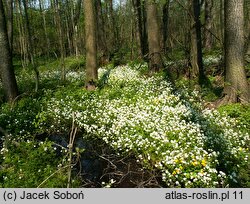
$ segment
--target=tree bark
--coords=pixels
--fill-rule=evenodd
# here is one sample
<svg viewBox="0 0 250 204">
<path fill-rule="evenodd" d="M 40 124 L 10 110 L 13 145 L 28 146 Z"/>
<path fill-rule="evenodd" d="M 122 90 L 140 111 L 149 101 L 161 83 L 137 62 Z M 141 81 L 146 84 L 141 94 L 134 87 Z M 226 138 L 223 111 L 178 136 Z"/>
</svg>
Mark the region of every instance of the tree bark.
<svg viewBox="0 0 250 204">
<path fill-rule="evenodd" d="M 85 25 L 86 45 L 86 77 L 85 86 L 87 90 L 94 90 L 96 86 L 96 80 L 98 79 L 97 64 L 97 48 L 96 29 L 97 31 L 96 24 L 96 15 L 94 2 L 91 0 L 84 0 L 85 18 Z"/>
<path fill-rule="evenodd" d="M 224 9 L 225 11 L 224 4 L 224 0 L 220 0 L 220 23 L 221 37 L 221 41 L 223 45 L 224 43 L 224 24 L 225 18 Z"/>
<path fill-rule="evenodd" d="M 149 67 L 150 71 L 155 72 L 156 72 L 163 68 L 162 60 L 161 56 L 160 37 L 160 31 L 159 24 L 157 16 L 157 6 L 156 2 L 152 0 L 148 0 L 147 3 L 147 26 L 148 34 L 149 54 Z"/>
<path fill-rule="evenodd" d="M 246 75 L 244 67 L 244 15 L 243 8 L 244 0 L 226 0 L 225 3 L 225 69 L 226 71 L 224 93 L 225 95 L 223 99 L 220 104 L 241 102 L 246 103 L 250 101 L 250 97 L 249 86 L 247 82 Z"/>
<path fill-rule="evenodd" d="M 247 1 L 246 0 L 244 5 L 245 9 L 245 54 L 247 62 L 250 62 L 250 31 L 249 33 L 250 29 L 250 0 Z"/>
<path fill-rule="evenodd" d="M 3 3 L 2 0 L 0 0 L 0 48 L 1 46 L 0 53 L 0 57 L 1 61 L 0 66 L 0 74 L 3 86 L 4 91 L 8 102 L 10 102 L 14 101 L 18 94 L 18 90 L 14 72 L 12 64 L 12 58 L 11 54 L 8 40 L 8 36 L 6 22 L 5 16 Z"/>
</svg>

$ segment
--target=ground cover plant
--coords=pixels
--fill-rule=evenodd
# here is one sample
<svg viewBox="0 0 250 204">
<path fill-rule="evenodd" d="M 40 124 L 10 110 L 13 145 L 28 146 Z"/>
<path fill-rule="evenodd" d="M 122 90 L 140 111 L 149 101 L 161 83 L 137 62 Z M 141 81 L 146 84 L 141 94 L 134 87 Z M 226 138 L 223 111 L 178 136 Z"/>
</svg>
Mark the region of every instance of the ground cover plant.
<svg viewBox="0 0 250 204">
<path fill-rule="evenodd" d="M 184 87 L 177 89 L 161 74 L 150 76 L 141 74 L 146 68 L 146 64 L 132 64 L 115 67 L 109 66 L 99 69 L 99 85 L 96 91 L 86 91 L 82 85 L 85 73 L 80 70 L 68 70 L 65 82 L 60 82 L 60 72 L 46 69 L 41 74 L 41 88 L 38 93 L 28 93 L 14 105 L 1 104 L 0 123 L 5 133 L 1 138 L 1 153 L 0 157 L 1 179 L 0 177 L 1 187 L 36 187 L 42 183 L 44 187 L 66 187 L 68 183 L 68 166 L 72 167 L 74 172 L 70 181 L 71 186 L 83 186 L 83 179 L 78 175 L 79 170 L 73 163 L 79 159 L 79 152 L 87 151 L 87 146 L 73 147 L 73 158 L 70 162 L 69 143 L 62 147 L 55 146 L 55 141 L 49 141 L 45 137 L 57 135 L 67 140 L 72 131 L 72 122 L 76 129 L 78 138 L 90 141 L 102 141 L 98 151 L 109 147 L 119 158 L 126 157 L 133 157 L 138 164 L 146 171 L 157 172 L 160 178 L 160 185 L 166 187 L 230 187 L 249 186 L 249 171 L 245 170 L 249 167 L 249 105 L 243 110 L 239 106 L 225 107 L 218 110 L 205 109 L 199 92 Z M 105 187 L 116 186 L 115 175 L 110 175 L 106 180 L 99 175 L 98 182 Z M 20 74 L 18 78 L 20 83 L 29 80 L 31 76 L 27 74 Z M 44 137 L 37 139 L 42 135 L 47 135 Z"/>
</svg>

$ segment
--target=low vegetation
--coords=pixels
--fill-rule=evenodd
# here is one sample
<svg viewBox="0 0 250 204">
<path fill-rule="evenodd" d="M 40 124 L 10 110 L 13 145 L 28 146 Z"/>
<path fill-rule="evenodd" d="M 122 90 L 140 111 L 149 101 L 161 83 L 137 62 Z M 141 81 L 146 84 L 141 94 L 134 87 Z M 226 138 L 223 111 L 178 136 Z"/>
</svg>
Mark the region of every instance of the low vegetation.
<svg viewBox="0 0 250 204">
<path fill-rule="evenodd" d="M 249 187 L 249 126 L 250 106 L 234 105 L 223 106 L 217 110 L 204 108 L 205 101 L 202 97 L 202 90 L 196 90 L 180 83 L 177 88 L 164 77 L 164 73 L 159 73 L 152 76 L 142 75 L 147 65 L 134 63 L 116 67 L 109 65 L 99 69 L 99 78 L 97 91 L 87 91 L 83 89 L 84 73 L 81 69 L 83 62 L 69 60 L 66 81 L 60 81 L 60 71 L 48 64 L 40 68 L 41 74 L 41 88 L 37 94 L 32 92 L 33 85 L 26 87 L 27 81 L 32 81 L 32 77 L 27 70 L 18 71 L 18 84 L 23 84 L 22 88 L 25 92 L 20 100 L 12 104 L 1 104 L 0 119 L 2 136 L 1 140 L 0 169 L 0 187 L 65 187 L 69 185 L 73 187 L 81 187 L 92 181 L 92 186 L 101 187 L 119 187 L 122 179 L 126 173 L 116 170 L 110 173 L 107 168 L 111 165 L 115 166 L 118 159 L 122 160 L 126 163 L 128 157 L 145 172 L 150 172 L 151 177 L 155 178 L 158 186 L 169 187 Z M 101 172 L 93 179 L 84 177 L 87 164 L 81 164 L 81 157 L 87 157 L 83 152 L 88 152 L 103 164 L 99 166 Z M 71 151 L 69 138 L 74 136 L 90 143 L 94 143 L 95 148 L 91 149 L 89 145 L 79 145 L 75 142 Z M 56 136 L 66 141 L 66 145 L 50 138 Z M 103 156 L 104 151 L 112 153 L 112 159 L 107 155 Z M 123 174 L 117 178 L 117 173 Z"/>
</svg>

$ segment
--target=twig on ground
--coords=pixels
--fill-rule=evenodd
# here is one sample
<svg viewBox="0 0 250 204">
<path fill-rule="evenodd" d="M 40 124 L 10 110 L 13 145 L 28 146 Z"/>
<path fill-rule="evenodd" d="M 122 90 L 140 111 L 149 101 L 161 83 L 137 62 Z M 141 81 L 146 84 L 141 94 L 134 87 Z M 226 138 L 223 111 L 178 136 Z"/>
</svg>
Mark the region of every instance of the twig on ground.
<svg viewBox="0 0 250 204">
<path fill-rule="evenodd" d="M 74 142 L 77 131 L 77 127 L 75 125 L 75 113 L 73 113 L 72 130 L 71 128 L 70 139 L 68 147 L 69 145 L 69 162 L 68 175 L 68 179 L 67 188 L 71 187 L 70 186 L 71 180 L 72 164 L 71 166 L 72 161 L 73 149 Z"/>
</svg>

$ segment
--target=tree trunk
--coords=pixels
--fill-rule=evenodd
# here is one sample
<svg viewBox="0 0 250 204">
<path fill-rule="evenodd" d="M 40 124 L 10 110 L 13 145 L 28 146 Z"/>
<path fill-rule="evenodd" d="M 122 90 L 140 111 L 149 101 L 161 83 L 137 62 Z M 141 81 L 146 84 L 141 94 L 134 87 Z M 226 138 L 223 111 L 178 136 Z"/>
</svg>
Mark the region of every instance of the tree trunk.
<svg viewBox="0 0 250 204">
<path fill-rule="evenodd" d="M 212 20 L 213 22 L 212 16 L 213 18 L 212 12 L 213 4 L 213 0 L 205 0 L 205 22 L 204 39 L 204 46 L 206 50 L 210 51 L 212 48 L 212 32 L 211 34 L 212 28 Z"/>
<path fill-rule="evenodd" d="M 78 24 L 80 17 L 82 6 L 82 0 L 78 0 L 75 8 L 75 12 L 73 20 L 74 21 L 73 26 L 74 24 L 74 39 L 75 55 L 78 56 L 79 56 L 80 52 L 79 54 L 78 40 L 79 36 L 78 35 Z"/>
<path fill-rule="evenodd" d="M 65 0 L 66 5 L 65 14 L 66 18 L 65 19 L 65 23 L 67 32 L 66 32 L 68 44 L 69 55 L 71 55 L 69 56 L 73 55 L 74 51 L 74 44 L 73 39 L 74 34 L 73 17 L 73 13 L 72 2 L 70 2 L 67 0 Z"/>
<path fill-rule="evenodd" d="M 102 9 L 102 4 L 101 0 L 98 0 L 97 3 L 97 25 L 99 29 L 98 30 L 98 50 L 99 50 L 101 54 L 101 58 L 100 60 L 102 65 L 103 63 L 103 61 L 108 60 L 108 51 L 106 43 L 105 31 L 104 26 L 105 26 L 104 24 L 103 11 L 102 13 L 103 7 Z"/>
<path fill-rule="evenodd" d="M 134 47 L 136 35 L 135 32 L 134 24 L 134 20 L 135 19 L 131 18 L 131 21 L 130 26 L 131 24 L 130 33 L 130 46 L 131 44 L 130 48 L 131 46 L 130 51 L 130 60 L 133 61 L 134 59 Z"/>
<path fill-rule="evenodd" d="M 244 15 L 243 8 L 244 0 L 226 0 L 225 3 L 225 68 L 226 72 L 224 92 L 225 96 L 220 103 L 221 104 L 240 102 L 245 103 L 249 102 L 250 98 L 249 86 L 247 82 L 246 75 L 244 67 Z"/>
<path fill-rule="evenodd" d="M 40 12 L 42 16 L 43 20 L 43 24 L 44 36 L 46 43 L 46 48 L 47 58 L 49 58 L 50 52 L 50 41 L 48 35 L 47 29 L 47 25 L 45 13 L 44 7 L 44 3 L 43 1 L 45 0 L 39 0 L 39 4 Z"/>
<path fill-rule="evenodd" d="M 25 17 L 25 22 L 27 34 L 27 39 L 29 59 L 33 69 L 35 76 L 35 89 L 36 93 L 38 91 L 39 83 L 39 73 L 35 64 L 34 59 L 34 54 L 33 43 L 30 24 L 28 12 L 27 5 L 27 0 L 23 0 L 24 13 Z"/>
<path fill-rule="evenodd" d="M 152 0 L 148 0 L 147 3 L 147 26 L 148 34 L 149 54 L 149 67 L 150 71 L 155 72 L 160 71 L 158 70 L 162 69 L 163 64 L 162 63 L 161 53 L 160 40 L 160 31 L 159 24 L 157 16 L 157 6 L 156 2 Z"/>
<path fill-rule="evenodd" d="M 55 12 L 55 21 L 58 31 L 59 44 L 60 50 L 60 55 L 61 73 L 61 80 L 64 81 L 65 81 L 66 77 L 65 62 L 66 53 L 65 52 L 64 40 L 63 29 L 61 17 L 61 11 L 60 4 L 59 0 L 55 0 L 55 6 L 54 4 Z"/>
<path fill-rule="evenodd" d="M 106 0 L 107 2 L 107 6 L 109 10 L 109 13 L 106 15 L 109 16 L 110 22 L 110 27 L 111 43 L 111 48 L 110 50 L 113 55 L 117 50 L 118 48 L 119 50 L 118 42 L 119 44 L 118 39 L 118 31 L 115 19 L 113 4 L 113 0 Z"/>
<path fill-rule="evenodd" d="M 190 34 L 191 38 L 190 55 L 192 70 L 192 75 L 193 79 L 198 77 L 199 84 L 202 85 L 206 82 L 206 79 L 203 68 L 202 53 L 202 48 L 201 31 L 200 12 L 200 5 L 199 0 L 191 0 L 190 2 L 191 20 L 190 18 L 191 27 Z"/>
<path fill-rule="evenodd" d="M 167 45 L 168 31 L 169 15 L 170 0 L 165 0 L 165 2 L 163 6 L 163 41 L 164 51 L 166 55 L 167 49 Z"/>
<path fill-rule="evenodd" d="M 19 39 L 20 50 L 22 66 L 24 68 L 28 66 L 28 46 L 25 44 L 27 44 L 25 34 L 23 23 L 23 19 L 22 8 L 20 1 L 21 0 L 16 0 L 15 4 L 15 8 L 17 12 L 15 16 L 16 16 L 16 20 L 18 29 Z"/>
<path fill-rule="evenodd" d="M 132 1 L 135 12 L 136 18 L 136 29 L 139 45 L 139 54 L 142 59 L 143 59 L 147 52 L 146 53 L 145 47 L 145 43 L 143 37 L 144 39 L 143 33 L 143 29 L 142 12 L 142 7 L 141 0 L 134 0 Z"/>
<path fill-rule="evenodd" d="M 92 0 L 84 0 L 85 18 L 85 25 L 86 45 L 86 79 L 85 86 L 87 90 L 94 90 L 96 86 L 96 80 L 98 79 L 97 64 L 97 48 L 96 29 L 97 31 L 96 24 L 96 15 L 94 3 Z"/>
<path fill-rule="evenodd" d="M 7 99 L 10 102 L 14 101 L 18 94 L 18 90 L 14 72 L 12 64 L 12 58 L 11 54 L 8 40 L 8 36 L 6 22 L 4 11 L 4 8 L 2 0 L 0 0 L 0 48 L 1 46 L 0 53 L 0 57 L 1 61 L 0 66 L 0 74 L 3 86 L 4 91 Z"/>
<path fill-rule="evenodd" d="M 7 0 L 7 6 L 8 10 L 6 11 L 8 11 L 7 18 L 7 25 L 8 37 L 10 49 L 11 54 L 12 54 L 13 48 L 13 0 Z"/>
<path fill-rule="evenodd" d="M 146 5 L 145 1 L 142 1 L 141 4 L 142 10 L 141 8 L 142 16 L 142 38 L 143 54 L 144 60 L 147 61 L 147 56 L 149 51 L 148 42 L 147 25 L 147 13 L 145 7 L 145 3 Z"/>
<path fill-rule="evenodd" d="M 30 63 L 32 62 L 33 54 L 33 49 L 32 42 L 31 31 L 29 18 L 27 4 L 27 0 L 22 0 L 23 7 L 24 19 L 24 23 L 25 31 L 26 31 L 25 33 L 27 49 L 28 55 L 28 59 Z M 22 7 L 21 5 L 20 3 L 20 7 Z"/>
</svg>

